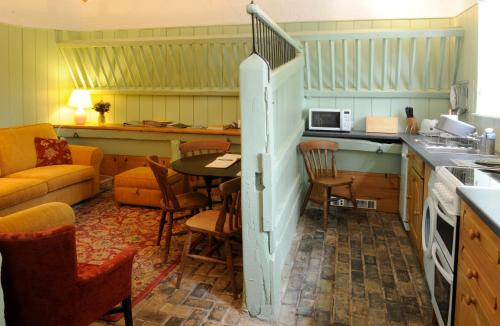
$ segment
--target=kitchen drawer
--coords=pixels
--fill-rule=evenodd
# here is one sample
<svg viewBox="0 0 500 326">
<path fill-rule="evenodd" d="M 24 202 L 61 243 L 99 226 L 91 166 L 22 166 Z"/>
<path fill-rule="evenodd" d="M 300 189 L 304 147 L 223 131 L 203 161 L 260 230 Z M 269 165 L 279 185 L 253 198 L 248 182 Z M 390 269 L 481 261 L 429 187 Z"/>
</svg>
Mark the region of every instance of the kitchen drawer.
<svg viewBox="0 0 500 326">
<path fill-rule="evenodd" d="M 470 252 L 466 246 L 462 246 L 460 256 L 458 273 L 465 277 L 469 285 L 478 295 L 477 299 L 479 303 L 483 307 L 483 311 L 499 324 L 500 324 L 500 314 L 498 306 L 498 290 L 495 291 L 498 287 L 499 276 L 488 272 L 488 269 L 484 268 L 479 268 L 480 264 L 476 261 L 475 257 L 472 257 Z"/>
<path fill-rule="evenodd" d="M 459 272 L 458 275 L 456 296 L 455 317 L 455 326 L 482 326 L 495 325 L 494 321 L 487 317 L 479 301 L 476 293 L 470 285 L 465 275 Z"/>
<path fill-rule="evenodd" d="M 500 240 L 478 216 L 473 211 L 467 204 L 463 203 L 461 230 L 461 237 L 462 245 L 465 245 L 469 249 L 471 256 L 480 258 L 479 263 L 486 265 L 481 268 L 489 268 L 487 269 L 495 272 L 497 276 L 500 271 Z"/>
<path fill-rule="evenodd" d="M 415 152 L 411 150 L 409 150 L 408 155 L 407 153 L 409 160 L 409 169 L 414 169 L 417 174 L 421 177 L 424 178 L 424 174 L 425 164 L 422 158 Z"/>
</svg>

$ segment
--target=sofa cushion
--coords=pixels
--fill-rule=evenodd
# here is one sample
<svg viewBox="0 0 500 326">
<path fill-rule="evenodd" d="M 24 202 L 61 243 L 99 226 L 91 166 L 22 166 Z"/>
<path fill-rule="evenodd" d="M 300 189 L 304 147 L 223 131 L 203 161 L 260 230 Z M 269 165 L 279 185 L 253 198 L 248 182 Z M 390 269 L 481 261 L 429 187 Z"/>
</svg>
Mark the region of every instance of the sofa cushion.
<svg viewBox="0 0 500 326">
<path fill-rule="evenodd" d="M 7 176 L 7 178 L 38 179 L 47 182 L 49 192 L 51 192 L 65 187 L 74 184 L 94 178 L 95 174 L 95 170 L 92 166 L 78 165 L 51 165 L 49 166 L 37 167 L 12 174 Z"/>
<path fill-rule="evenodd" d="M 34 141 L 35 137 L 48 138 L 56 139 L 57 137 L 52 125 L 48 124 L 39 124 L 27 126 L 10 128 L 0 128 L 0 169 L 3 176 L 35 167 L 37 159 Z"/>
<path fill-rule="evenodd" d="M 52 165 L 68 164 L 72 164 L 72 159 L 71 152 L 69 148 L 68 143 L 65 139 L 49 139 L 45 138 L 35 137 L 35 147 L 37 158 L 36 167 Z"/>
<path fill-rule="evenodd" d="M 26 201 L 43 196 L 48 193 L 48 187 L 46 181 L 39 179 L 6 178 L 0 178 L 0 209 L 17 205 Z"/>
</svg>

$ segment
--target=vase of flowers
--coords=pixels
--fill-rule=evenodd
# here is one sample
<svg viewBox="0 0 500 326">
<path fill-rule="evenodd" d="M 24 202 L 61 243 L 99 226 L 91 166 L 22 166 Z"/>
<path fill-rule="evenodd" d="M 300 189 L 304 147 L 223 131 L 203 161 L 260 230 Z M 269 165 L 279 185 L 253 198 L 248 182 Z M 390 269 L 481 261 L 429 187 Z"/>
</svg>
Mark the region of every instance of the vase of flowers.
<svg viewBox="0 0 500 326">
<path fill-rule="evenodd" d="M 99 113 L 98 122 L 99 125 L 104 125 L 106 122 L 105 113 L 108 112 L 109 112 L 111 104 L 109 102 L 105 102 L 102 100 L 94 104 L 93 109 L 97 112 Z"/>
</svg>

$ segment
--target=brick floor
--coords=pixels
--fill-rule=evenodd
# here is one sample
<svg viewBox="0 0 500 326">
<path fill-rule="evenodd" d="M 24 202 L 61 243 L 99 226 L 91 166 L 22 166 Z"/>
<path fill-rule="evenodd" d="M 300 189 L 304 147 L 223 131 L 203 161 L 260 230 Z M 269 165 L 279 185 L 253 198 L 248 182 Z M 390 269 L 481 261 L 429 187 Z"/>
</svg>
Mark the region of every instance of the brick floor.
<svg viewBox="0 0 500 326">
<path fill-rule="evenodd" d="M 300 222 L 294 242 L 285 266 L 282 282 L 282 307 L 277 325 L 432 325 L 432 308 L 428 290 L 414 251 L 397 215 L 362 211 L 354 213 L 349 210 L 332 209 L 327 233 L 322 230 L 322 214 L 320 209 L 309 208 Z M 223 266 L 193 261 L 188 265 L 180 290 L 175 289 L 176 272 L 166 279 L 144 300 L 134 308 L 135 326 L 182 325 L 265 325 L 269 324 L 250 317 L 242 305 L 241 299 L 233 300 L 229 281 Z M 93 326 L 110 324 L 123 325 L 122 320 L 116 323 L 96 322 Z M 242 276 L 239 272 L 240 285 Z"/>
</svg>

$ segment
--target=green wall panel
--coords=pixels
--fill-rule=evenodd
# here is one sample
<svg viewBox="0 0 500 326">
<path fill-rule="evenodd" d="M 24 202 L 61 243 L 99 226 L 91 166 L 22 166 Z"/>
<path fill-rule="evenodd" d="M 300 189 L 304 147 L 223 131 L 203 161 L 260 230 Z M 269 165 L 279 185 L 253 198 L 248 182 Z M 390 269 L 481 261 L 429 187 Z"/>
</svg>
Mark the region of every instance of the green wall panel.
<svg viewBox="0 0 500 326">
<path fill-rule="evenodd" d="M 24 28 L 0 23 L 0 95 L 2 102 L 0 106 L 0 127 L 51 121 L 56 124 L 61 122 L 60 113 L 66 111 L 61 109 L 66 104 L 72 86 L 65 66 L 63 65 L 57 49 L 56 40 L 56 32 L 52 30 Z"/>
<path fill-rule="evenodd" d="M 73 110 L 65 107 L 73 86 L 64 60 L 57 47 L 56 41 L 89 40 L 171 36 L 188 36 L 226 34 L 231 35 L 248 34 L 252 31 L 250 25 L 206 26 L 173 28 L 161 28 L 126 30 L 115 30 L 80 32 L 23 28 L 0 23 L 0 94 L 5 100 L 0 107 L 0 126 L 9 126 L 35 122 L 72 123 Z M 238 120 L 240 116 L 238 96 L 199 96 L 129 95 L 108 93 L 92 95 L 94 101 L 104 100 L 111 102 L 112 108 L 107 117 L 107 122 L 114 123 L 144 119 L 178 121 L 198 126 L 223 124 Z M 385 116 L 396 115 L 400 117 L 401 123 L 400 129 L 404 129 L 404 119 L 403 110 L 406 105 L 414 106 L 417 118 L 436 117 L 447 110 L 447 100 L 367 98 L 360 99 L 348 98 L 324 98 L 308 97 L 305 102 L 307 107 L 344 107 L 354 109 L 355 129 L 364 129 L 364 118 L 369 115 Z M 444 28 L 459 25 L 456 21 L 470 19 L 471 13 L 459 18 L 403 20 L 338 21 L 332 22 L 297 22 L 280 24 L 288 32 L 357 30 L 368 29 Z M 210 75 L 214 81 L 224 79 L 224 71 L 219 69 Z M 88 112 L 88 121 L 97 121 L 97 114 Z M 228 69 L 238 69 L 238 65 L 235 61 Z M 173 81 L 183 76 L 172 76 Z"/>
</svg>

